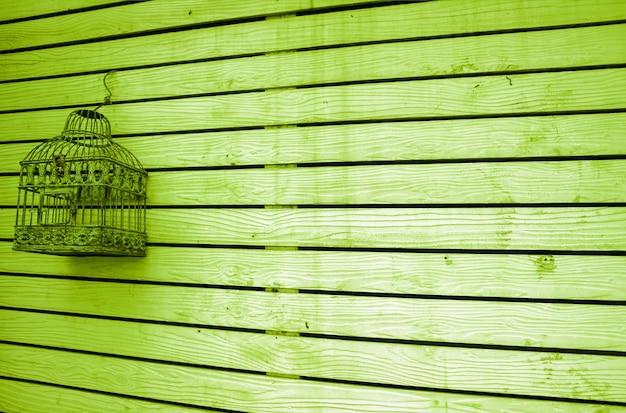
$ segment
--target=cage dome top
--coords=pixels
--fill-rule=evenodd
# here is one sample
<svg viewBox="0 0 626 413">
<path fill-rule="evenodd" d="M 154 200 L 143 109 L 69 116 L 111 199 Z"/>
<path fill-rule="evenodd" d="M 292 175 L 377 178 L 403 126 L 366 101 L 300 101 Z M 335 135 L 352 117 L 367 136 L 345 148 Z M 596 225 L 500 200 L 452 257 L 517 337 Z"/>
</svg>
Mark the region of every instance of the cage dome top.
<svg viewBox="0 0 626 413">
<path fill-rule="evenodd" d="M 21 163 L 22 165 L 51 159 L 55 157 L 62 157 L 67 161 L 72 160 L 95 159 L 107 159 L 135 169 L 139 171 L 144 171 L 140 161 L 129 151 L 112 140 L 110 123 L 106 117 L 95 110 L 81 109 L 72 112 L 68 117 L 63 132 L 58 136 L 44 142 L 33 149 Z"/>
</svg>

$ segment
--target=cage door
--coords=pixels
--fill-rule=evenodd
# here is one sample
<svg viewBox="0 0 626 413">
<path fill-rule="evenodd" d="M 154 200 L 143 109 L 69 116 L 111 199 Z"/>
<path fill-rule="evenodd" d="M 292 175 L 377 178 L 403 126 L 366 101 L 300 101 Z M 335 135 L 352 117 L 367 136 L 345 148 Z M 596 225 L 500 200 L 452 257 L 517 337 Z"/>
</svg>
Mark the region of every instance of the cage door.
<svg viewBox="0 0 626 413">
<path fill-rule="evenodd" d="M 76 211 L 75 193 L 72 189 L 64 188 L 45 188 L 41 194 L 38 218 L 38 225 L 72 225 L 75 223 Z"/>
</svg>

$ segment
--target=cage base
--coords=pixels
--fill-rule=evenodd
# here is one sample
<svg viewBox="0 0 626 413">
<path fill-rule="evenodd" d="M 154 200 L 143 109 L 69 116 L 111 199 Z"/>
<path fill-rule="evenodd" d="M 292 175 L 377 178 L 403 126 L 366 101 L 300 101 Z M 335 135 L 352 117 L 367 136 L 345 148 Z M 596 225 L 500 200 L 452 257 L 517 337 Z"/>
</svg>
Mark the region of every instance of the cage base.
<svg viewBox="0 0 626 413">
<path fill-rule="evenodd" d="M 146 237 L 145 233 L 106 227 L 84 226 L 79 227 L 63 226 L 16 226 L 13 249 L 17 251 L 24 251 L 56 255 L 79 256 L 145 256 L 145 247 Z"/>
</svg>

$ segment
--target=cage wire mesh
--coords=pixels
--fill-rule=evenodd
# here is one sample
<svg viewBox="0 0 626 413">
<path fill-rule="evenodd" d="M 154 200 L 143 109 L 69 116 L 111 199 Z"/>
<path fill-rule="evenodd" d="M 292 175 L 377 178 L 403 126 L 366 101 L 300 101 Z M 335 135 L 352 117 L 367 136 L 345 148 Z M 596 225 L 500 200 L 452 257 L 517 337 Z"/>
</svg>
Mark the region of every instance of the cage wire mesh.
<svg viewBox="0 0 626 413">
<path fill-rule="evenodd" d="M 146 228 L 146 195 L 147 173 L 137 158 L 126 149 L 112 140 L 110 123 L 104 115 L 94 110 L 80 109 L 71 113 L 68 117 L 62 134 L 35 147 L 20 164 L 19 191 L 14 243 L 15 250 L 64 255 L 100 255 L 145 256 Z"/>
</svg>

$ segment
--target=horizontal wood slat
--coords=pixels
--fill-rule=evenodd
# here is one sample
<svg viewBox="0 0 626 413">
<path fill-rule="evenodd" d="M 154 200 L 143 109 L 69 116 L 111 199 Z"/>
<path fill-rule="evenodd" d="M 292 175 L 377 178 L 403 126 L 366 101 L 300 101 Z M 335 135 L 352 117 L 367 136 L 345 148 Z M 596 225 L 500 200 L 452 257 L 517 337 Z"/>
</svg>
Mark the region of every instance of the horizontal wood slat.
<svg viewBox="0 0 626 413">
<path fill-rule="evenodd" d="M 444 120 L 423 122 L 402 122 L 251 130 L 122 138 L 116 140 L 136 155 L 147 168 L 177 168 L 205 166 L 215 166 L 380 161 L 495 158 L 618 155 L 626 155 L 626 113 L 608 113 L 560 116 L 536 116 L 507 118 Z M 20 162 L 37 143 L 4 144 L 0 148 L 3 161 L 0 165 L 0 172 L 18 172 Z M 61 120 L 48 128 L 47 139 L 61 132 L 63 124 Z"/>
<path fill-rule="evenodd" d="M 31 17 L 35 18 L 44 15 L 58 13 L 101 5 L 111 4 L 120 2 L 117 0 L 39 0 L 35 2 L 25 2 L 22 0 L 3 0 L 2 4 L 3 6 L 2 15 L 0 18 L 0 22 Z"/>
<path fill-rule="evenodd" d="M 250 250 L 216 248 L 204 249 L 186 248 L 149 247 L 146 258 L 82 257 L 79 266 L 75 258 L 46 255 L 34 256 L 30 253 L 11 251 L 11 242 L 0 242 L 0 271 L 11 273 L 40 274 L 147 281 L 235 286 L 377 293 L 491 297 L 608 300 L 626 300 L 626 256 L 614 256 L 472 254 L 364 252 L 322 251 Z"/>
<path fill-rule="evenodd" d="M 129 398 L 40 384 L 14 381 L 0 378 L 0 409 L 5 412 L 36 413 L 119 413 L 147 411 L 157 413 L 198 413 L 197 408 L 185 407 L 134 399 Z M 218 412 L 215 410 L 204 410 L 211 412 Z"/>
<path fill-rule="evenodd" d="M 162 243 L 267 246 L 287 246 L 344 248 L 479 249 L 515 250 L 553 250 L 626 251 L 626 207 L 589 207 L 571 208 L 559 207 L 435 208 L 405 208 L 273 209 L 151 209 L 147 215 L 147 230 L 150 242 Z M 15 213 L 13 209 L 0 209 L 0 238 L 12 238 Z"/>
<path fill-rule="evenodd" d="M 230 372 L 103 357 L 93 355 L 6 345 L 0 345 L 4 357 L 0 361 L 0 370 L 3 374 L 108 391 L 218 408 L 263 413 L 324 410 L 335 411 L 343 410 L 357 412 L 401 412 L 414 411 L 437 412 L 444 404 L 450 413 L 477 413 L 511 407 L 516 411 L 527 413 L 539 411 L 557 412 L 565 406 L 569 412 L 586 412 L 577 406 L 588 409 L 592 404 L 578 405 L 547 401 L 494 398 L 480 395 L 460 395 L 452 393 L 439 393 L 309 381 Z M 613 370 L 604 361 L 602 371 Z M 611 397 L 616 392 L 610 389 L 605 392 Z M 576 392 L 584 391 L 581 385 L 574 388 Z M 134 380 L 119 380 L 122 375 Z"/>
<path fill-rule="evenodd" d="M 410 38 L 430 37 L 490 31 L 513 30 L 617 21 L 626 18 L 626 5 L 618 0 L 591 1 L 587 0 L 570 1 L 565 9 L 559 0 L 535 0 L 522 3 L 512 0 L 497 3 L 487 0 L 474 1 L 470 10 L 464 0 L 442 2 L 414 3 L 385 7 L 303 16 L 194 30 L 56 48 L 5 54 L 0 64 L 0 80 L 9 80 L 133 67 L 211 58 L 363 42 Z"/>
<path fill-rule="evenodd" d="M 370 204 L 429 204 L 502 203 L 601 202 L 626 202 L 626 161 L 577 161 L 573 162 L 478 163 L 466 164 L 349 166 L 345 167 L 258 169 L 203 171 L 154 172 L 150 176 L 151 191 L 147 201 L 154 205 L 221 205 Z M 6 186 L 7 192 L 17 186 L 17 178 L 0 179 L 0 191 Z"/>
<path fill-rule="evenodd" d="M 421 165 L 390 165 L 333 167 L 157 172 L 150 173 L 148 203 L 152 205 L 286 205 L 309 204 L 323 205 L 394 204 L 477 204 L 592 202 L 626 202 L 626 161 L 622 160 L 558 162 L 488 163 Z M 0 177 L 0 205 L 14 205 L 19 177 Z"/>
<path fill-rule="evenodd" d="M 454 248 L 580 250 L 626 250 L 626 208 L 597 207 L 593 208 L 456 208 L 444 209 L 430 208 L 415 210 L 411 209 L 263 210 L 151 210 L 148 214 L 148 233 L 152 242 L 231 244 L 282 246 L 394 248 Z"/>
<path fill-rule="evenodd" d="M 287 87 L 334 82 L 358 81 L 414 77 L 549 69 L 626 63 L 626 45 L 620 40 L 626 36 L 626 24 L 527 32 L 408 42 L 391 43 L 267 55 L 115 72 L 107 77 L 107 83 L 113 94 L 113 102 L 221 92 Z M 106 94 L 102 82 L 103 74 L 89 75 L 0 84 L 0 110 L 12 110 L 70 105 L 90 105 L 101 101 Z M 304 66 L 311 70 L 298 70 Z M 416 62 L 414 56 L 421 56 Z"/>
<path fill-rule="evenodd" d="M 31 21 L 17 22 L 12 24 L 0 25 L 0 50 L 7 50 L 105 37 L 159 29 L 165 30 L 181 26 L 271 15 L 283 13 L 292 13 L 304 10 L 313 10 L 336 6 L 345 6 L 374 3 L 380 0 L 317 0 L 313 3 L 309 0 L 291 0 L 287 2 L 279 2 L 270 0 L 230 3 L 196 0 L 180 2 L 158 0 L 121 6 Z M 88 27 L 90 30 L 76 30 L 77 27 Z"/>
<path fill-rule="evenodd" d="M 103 107 L 101 111 L 110 118 L 112 129 L 116 134 L 154 133 L 172 131 L 332 122 L 451 117 L 578 111 L 615 110 L 626 108 L 626 69 L 603 69 L 583 71 L 490 76 L 352 85 L 274 91 L 122 104 Z M 0 141 L 46 138 L 61 128 L 50 130 L 55 125 L 63 125 L 68 112 L 67 108 L 41 111 L 0 114 Z"/>
<path fill-rule="evenodd" d="M 626 307 L 586 304 L 559 304 L 382 297 L 280 293 L 260 291 L 209 289 L 175 286 L 149 285 L 56 279 L 1 276 L 0 305 L 10 307 L 140 319 L 215 326 L 347 336 L 460 343 L 626 351 Z"/>
<path fill-rule="evenodd" d="M 374 343 L 236 332 L 102 320 L 83 320 L 73 317 L 5 311 L 0 311 L 0 318 L 6 330 L 6 340 L 31 344 L 59 347 L 70 345 L 72 349 L 95 352 L 110 352 L 113 348 L 116 355 L 153 359 L 299 376 L 457 390 L 475 390 L 501 393 L 601 399 L 607 396 L 609 387 L 614 394 L 626 386 L 619 381 L 619 370 L 626 368 L 626 358 L 619 357 L 423 346 L 385 343 Z M 480 383 L 476 383 L 475 377 L 481 377 Z"/>
</svg>

